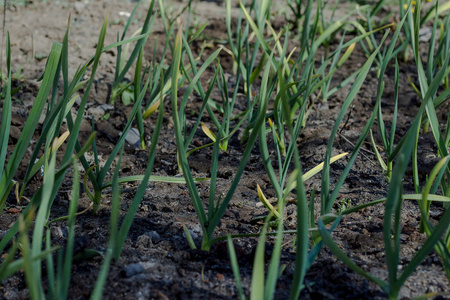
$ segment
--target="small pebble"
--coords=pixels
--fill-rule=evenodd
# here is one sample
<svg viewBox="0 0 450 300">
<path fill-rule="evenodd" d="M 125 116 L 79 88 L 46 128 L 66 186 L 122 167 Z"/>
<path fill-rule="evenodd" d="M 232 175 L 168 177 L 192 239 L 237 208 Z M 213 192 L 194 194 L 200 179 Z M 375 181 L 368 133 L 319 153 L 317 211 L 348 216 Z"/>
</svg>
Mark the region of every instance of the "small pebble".
<svg viewBox="0 0 450 300">
<path fill-rule="evenodd" d="M 137 148 L 139 148 L 140 142 L 140 138 L 139 131 L 135 128 L 131 128 L 128 132 L 126 137 L 125 139 L 128 144 Z"/>
<path fill-rule="evenodd" d="M 153 239 L 151 240 L 155 243 L 159 243 L 162 239 L 159 234 L 155 231 L 152 231 L 148 232 L 148 235 Z"/>
<path fill-rule="evenodd" d="M 103 110 L 103 111 L 108 112 L 114 109 L 114 106 L 109 104 L 103 104 L 97 107 Z"/>
<path fill-rule="evenodd" d="M 121 273 L 123 277 L 129 278 L 136 275 L 141 273 L 144 272 L 145 269 L 143 265 L 139 263 L 135 263 L 127 266 L 123 269 Z"/>
</svg>

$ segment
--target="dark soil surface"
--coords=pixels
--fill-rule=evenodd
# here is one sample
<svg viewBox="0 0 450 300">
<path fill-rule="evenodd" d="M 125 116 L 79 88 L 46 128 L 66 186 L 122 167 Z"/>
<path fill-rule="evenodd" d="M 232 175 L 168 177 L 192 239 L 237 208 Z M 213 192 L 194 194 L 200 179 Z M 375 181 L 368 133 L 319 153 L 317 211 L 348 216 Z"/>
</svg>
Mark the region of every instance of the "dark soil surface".
<svg viewBox="0 0 450 300">
<path fill-rule="evenodd" d="M 210 252 L 191 250 L 183 233 L 183 224 L 189 229 L 197 245 L 201 245 L 201 229 L 187 189 L 183 184 L 150 183 L 124 246 L 121 258 L 112 264 L 104 293 L 104 299 L 237 299 L 237 293 L 225 243 L 214 244 Z M 68 17 L 71 13 L 70 50 L 70 74 L 94 54 L 100 28 L 108 8 L 109 26 L 105 44 L 114 43 L 118 31 L 122 31 L 126 17 L 119 12 L 130 12 L 135 4 L 115 0 L 82 2 L 66 1 L 49 4 L 35 1 L 24 6 L 8 6 L 6 17 L 6 29 L 11 32 L 13 68 L 19 78 L 14 83 L 20 90 L 14 97 L 10 148 L 15 145 L 39 87 L 38 79 L 45 67 L 45 57 L 54 41 L 62 41 Z M 363 269 L 387 280 L 382 230 L 384 206 L 380 204 L 343 218 L 333 235 L 340 247 Z M 301 299 L 384 299 L 385 295 L 379 287 L 350 270 L 324 247 L 306 275 L 306 286 L 301 295 Z M 131 109 L 118 102 L 106 111 L 102 105 L 107 103 L 115 67 L 115 51 L 103 54 L 95 85 L 90 96 L 79 140 L 82 144 L 91 133 L 91 117 L 96 116 L 97 144 L 99 152 L 105 161 L 119 138 Z M 261 162 L 259 148 L 255 147 L 238 188 L 216 232 L 217 236 L 233 233 L 259 233 L 263 223 L 253 219 L 268 212 L 260 204 L 256 191 L 257 183 L 270 198 L 275 195 Z M 323 161 L 330 133 L 349 87 L 334 94 L 325 104 L 317 100 L 298 141 L 303 169 L 309 170 Z M 387 189 L 386 178 L 376 160 L 371 145 L 367 141 L 346 180 L 334 209 L 339 209 L 341 203 L 354 206 L 385 197 Z M 334 154 L 351 151 L 373 109 L 375 101 L 377 81 L 374 70 L 368 76 L 342 126 L 334 147 Z M 105 190 L 101 210 L 96 216 L 91 209 L 76 218 L 76 241 L 78 249 L 96 249 L 103 252 L 107 248 L 111 190 Z M 401 297 L 407 299 L 429 293 L 450 293 L 449 284 L 438 256 L 432 253 L 408 280 L 401 292 Z M 197 24 L 209 22 L 204 34 L 214 49 L 225 39 L 225 8 L 222 1 L 198 1 L 195 5 L 193 21 Z M 175 141 L 170 106 L 167 101 L 163 129 L 158 145 L 153 175 L 178 176 Z M 416 202 L 405 201 L 403 208 L 401 268 L 408 263 L 427 237 L 419 231 L 420 214 Z M 407 81 L 407 75 L 417 78 L 412 61 L 401 62 L 398 137 L 404 135 L 421 103 Z M 73 264 L 70 299 L 87 299 L 92 291 L 103 259 L 99 256 Z M 239 140 L 242 131 L 232 138 L 228 150 L 220 155 L 218 192 L 226 192 L 236 172 L 244 147 Z M 245 292 L 249 293 L 256 238 L 234 239 Z M 295 255 L 292 236 L 286 235 L 281 261 L 286 267 L 278 282 L 276 299 L 287 299 L 293 276 Z M 120 169 L 121 176 L 143 174 L 146 168 L 148 152 L 127 144 Z M 0 297 L 4 299 L 26 299 L 28 295 L 23 274 L 19 273 L 0 283 Z M 438 160 L 432 136 L 424 133 L 420 141 L 420 167 L 424 179 Z M 198 177 L 209 177 L 211 147 L 193 153 L 189 159 L 194 175 Z M 157 57 L 161 53 L 165 40 L 161 19 L 157 18 L 146 48 L 145 59 L 152 60 L 155 41 Z M 69 174 L 54 204 L 51 219 L 67 214 L 72 180 Z M 386 71 L 386 87 L 382 103 L 389 125 L 394 106 L 394 67 Z M 0 229 L 3 234 L 16 220 L 26 203 L 17 204 L 12 196 L 0 219 Z M 334 78 L 341 80 L 363 65 L 367 56 L 358 48 Z M 53 243 L 65 246 L 67 231 L 65 221 L 51 224 Z M 122 188 L 121 212 L 124 217 L 137 188 L 137 184 L 125 184 Z M 285 229 L 296 229 L 296 205 L 291 203 L 287 207 Z M 347 162 L 342 159 L 331 166 L 332 183 L 337 181 Z M 305 183 L 309 194 L 315 189 L 320 194 L 321 175 L 317 175 Z M 231 57 L 223 51 L 220 58 L 226 73 L 232 83 Z M 152 116 L 145 123 L 148 145 L 157 119 Z M 183 3 L 165 1 L 169 14 L 176 15 Z M 431 207 L 431 220 L 439 220 L 443 205 L 436 204 Z M 42 181 L 37 175 L 25 193 L 29 198 Z M 211 140 L 199 130 L 195 137 L 196 145 L 206 144 Z M 189 107 L 194 113 L 201 106 L 201 99 L 193 95 Z M 284 25 L 284 16 L 273 8 L 275 24 Z M 31 147 L 21 167 L 17 180 L 24 176 Z M 89 207 L 89 198 L 83 192 L 79 210 Z M 405 192 L 413 192 L 412 179 L 405 177 Z M 449 106 L 438 109 L 438 116 L 446 119 Z M 199 189 L 207 198 L 209 185 L 203 182 Z M 266 258 L 270 256 L 272 238 L 267 239 Z M 110 113 L 109 120 L 98 120 L 106 112 Z M 218 91 L 211 97 L 219 99 Z M 133 33 L 139 25 L 133 24 Z M 320 198 L 316 196 L 318 210 Z M 140 12 L 141 22 L 145 14 Z M 347 12 L 344 5 L 342 15 Z"/>
</svg>

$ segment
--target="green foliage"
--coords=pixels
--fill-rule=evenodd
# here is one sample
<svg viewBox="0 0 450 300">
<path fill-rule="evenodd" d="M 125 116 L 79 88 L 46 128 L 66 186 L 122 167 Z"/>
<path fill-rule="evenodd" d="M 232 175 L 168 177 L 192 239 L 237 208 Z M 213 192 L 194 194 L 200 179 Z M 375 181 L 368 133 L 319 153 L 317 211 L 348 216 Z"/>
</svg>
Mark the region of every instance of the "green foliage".
<svg viewBox="0 0 450 300">
<path fill-rule="evenodd" d="M 112 86 L 112 93 L 110 101 L 114 103 L 116 98 L 126 92 L 131 84 L 125 84 L 123 81 L 127 73 L 133 65 L 136 60 L 142 54 L 143 48 L 151 32 L 152 25 L 155 19 L 154 9 L 155 0 L 152 0 L 148 9 L 146 17 L 142 26 L 132 37 L 141 36 L 135 45 L 129 57 L 128 56 L 129 48 L 130 44 L 126 43 L 125 52 L 122 48 L 122 44 L 117 44 L 117 54 L 115 76 Z M 125 26 L 124 30 L 120 39 L 119 38 L 119 33 L 117 34 L 118 42 L 124 41 L 130 25 L 136 12 L 143 0 L 140 0 L 133 10 Z M 136 80 L 140 80 L 139 73 L 137 73 Z M 141 72 L 139 67 L 139 71 L 135 72 Z"/>
</svg>

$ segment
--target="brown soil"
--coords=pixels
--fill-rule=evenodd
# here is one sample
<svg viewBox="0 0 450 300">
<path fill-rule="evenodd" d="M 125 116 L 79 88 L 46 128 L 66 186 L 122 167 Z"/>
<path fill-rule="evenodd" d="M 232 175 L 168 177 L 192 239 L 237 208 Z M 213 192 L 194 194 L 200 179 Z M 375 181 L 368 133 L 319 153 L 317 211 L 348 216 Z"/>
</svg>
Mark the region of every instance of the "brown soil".
<svg viewBox="0 0 450 300">
<path fill-rule="evenodd" d="M 104 299 L 236 299 L 237 293 L 225 242 L 214 245 L 209 253 L 190 249 L 182 229 L 183 224 L 189 228 L 197 244 L 201 244 L 201 230 L 187 188 L 183 185 L 164 183 L 150 183 L 125 244 L 121 258 L 112 264 L 104 294 Z M 13 118 L 10 142 L 10 148 L 16 143 L 39 86 L 38 79 L 45 67 L 45 57 L 54 41 L 62 41 L 69 14 L 71 14 L 70 45 L 70 74 L 94 54 L 99 32 L 108 8 L 109 26 L 105 44 L 114 43 L 117 31 L 122 31 L 126 17 L 118 15 L 120 11 L 130 12 L 135 4 L 115 0 L 111 1 L 29 3 L 25 6 L 9 6 L 6 17 L 7 30 L 11 32 L 13 67 L 22 77 L 14 83 L 20 90 L 14 97 Z M 333 234 L 337 243 L 362 268 L 382 278 L 387 279 L 382 235 L 383 205 L 377 205 L 345 217 Z M 306 275 L 306 287 L 301 295 L 301 299 L 381 299 L 386 297 L 380 288 L 350 270 L 324 247 Z M 233 199 L 217 230 L 217 235 L 232 233 L 259 233 L 262 223 L 253 219 L 265 214 L 266 210 L 260 207 L 256 189 L 258 183 L 268 196 L 273 196 L 271 185 L 259 158 L 259 151 L 256 146 Z M 348 88 L 334 95 L 325 103 L 316 103 L 298 142 L 304 170 L 308 170 L 323 161 L 330 133 Z M 341 190 L 340 200 L 350 199 L 350 205 L 354 206 L 384 197 L 387 190 L 387 183 L 369 144 L 366 144 Z M 353 150 L 353 146 L 372 111 L 376 93 L 376 74 L 371 72 L 360 92 L 334 146 L 335 154 Z M 401 298 L 410 298 L 433 292 L 450 293 L 449 284 L 437 255 L 432 253 L 408 280 L 401 292 Z M 108 235 L 110 190 L 104 193 L 102 208 L 97 216 L 90 210 L 77 218 L 76 237 L 79 247 L 105 251 Z M 91 93 L 83 127 L 79 138 L 82 143 L 91 132 L 90 119 L 100 105 L 108 102 L 110 84 L 114 75 L 115 51 L 103 55 L 95 86 Z M 168 102 L 153 172 L 154 175 L 178 175 L 172 119 Z M 194 21 L 198 23 L 209 22 L 204 34 L 215 47 L 225 38 L 224 4 L 220 1 L 200 1 L 195 4 Z M 117 101 L 108 120 L 97 120 L 98 144 L 99 153 L 106 159 L 117 141 L 131 109 Z M 403 211 L 401 267 L 407 264 L 426 237 L 418 232 L 420 216 L 416 203 L 405 201 Z M 102 262 L 101 256 L 75 263 L 73 268 L 70 293 L 70 299 L 87 299 L 92 291 Z M 408 63 L 402 63 L 400 76 L 402 88 L 398 129 L 399 137 L 406 131 L 419 105 L 419 101 L 407 82 L 408 73 L 414 79 L 416 75 Z M 237 134 L 230 142 L 229 150 L 220 156 L 218 192 L 226 191 L 235 173 L 244 149 Z M 256 238 L 234 239 L 245 291 L 249 292 Z M 286 235 L 281 262 L 287 266 L 278 281 L 276 299 L 287 299 L 293 275 L 295 254 L 291 237 Z M 144 174 L 148 153 L 128 145 L 121 166 L 121 175 Z M 0 283 L 0 297 L 6 299 L 24 299 L 28 297 L 23 273 L 19 273 Z M 420 142 L 421 169 L 425 178 L 437 161 L 432 137 L 425 133 Z M 190 161 L 195 176 L 209 177 L 210 148 L 192 154 Z M 156 56 L 160 55 L 165 38 L 161 21 L 158 17 L 146 48 L 146 59 L 152 59 L 154 44 L 157 40 Z M 71 181 L 70 175 L 54 204 L 51 219 L 67 214 Z M 24 204 L 19 206 L 12 197 L 0 219 L 0 229 L 3 234 L 15 221 Z M 335 78 L 345 78 L 365 62 L 365 54 L 358 48 Z M 387 113 L 393 112 L 393 67 L 386 72 L 386 90 L 382 104 Z M 57 222 L 52 225 L 54 244 L 65 245 L 66 222 Z M 121 207 L 124 216 L 138 185 L 129 184 L 123 187 Z M 296 229 L 296 204 L 288 204 L 285 229 Z M 332 183 L 336 181 L 346 164 L 345 159 L 332 165 Z M 306 187 L 309 193 L 315 188 L 320 195 L 320 175 L 306 182 Z M 230 57 L 223 52 L 220 57 L 227 75 L 232 78 Z M 438 220 L 442 210 L 442 205 L 432 205 L 431 217 Z M 200 130 L 195 137 L 197 145 L 208 143 L 208 139 Z M 152 133 L 156 118 L 151 118 L 145 121 L 146 133 Z M 181 3 L 167 1 L 170 13 L 176 14 Z M 27 192 L 30 197 L 41 179 L 36 177 Z M 81 211 L 89 205 L 89 200 L 84 192 L 80 206 Z M 201 100 L 192 97 L 191 110 L 197 109 Z M 136 274 L 130 273 L 138 262 L 145 267 Z M 412 191 L 412 180 L 406 177 L 405 191 Z M 270 256 L 272 239 L 268 238 L 266 249 L 266 258 Z M 25 158 L 17 179 L 24 175 L 27 163 Z M 276 21 L 282 25 L 284 20 L 282 14 L 275 14 Z M 446 117 L 448 106 L 439 109 L 438 114 Z M 199 188 L 206 196 L 209 189 L 206 183 Z M 316 197 L 317 208 L 320 199 Z"/>
</svg>

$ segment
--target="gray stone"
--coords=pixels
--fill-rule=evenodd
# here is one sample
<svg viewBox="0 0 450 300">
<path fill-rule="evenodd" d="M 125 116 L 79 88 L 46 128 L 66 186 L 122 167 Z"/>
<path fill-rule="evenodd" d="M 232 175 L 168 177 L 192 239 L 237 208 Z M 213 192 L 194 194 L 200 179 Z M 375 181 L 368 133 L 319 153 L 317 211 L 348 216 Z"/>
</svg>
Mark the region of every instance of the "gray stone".
<svg viewBox="0 0 450 300">
<path fill-rule="evenodd" d="M 124 268 L 121 273 L 122 273 L 123 276 L 127 278 L 140 274 L 145 271 L 145 269 L 143 265 L 139 263 L 134 263 L 136 264 L 132 264 L 125 267 Z"/>
<path fill-rule="evenodd" d="M 125 139 L 128 144 L 137 148 L 139 148 L 140 142 L 140 138 L 139 131 L 135 128 L 131 128 L 128 132 L 126 137 Z"/>
</svg>

